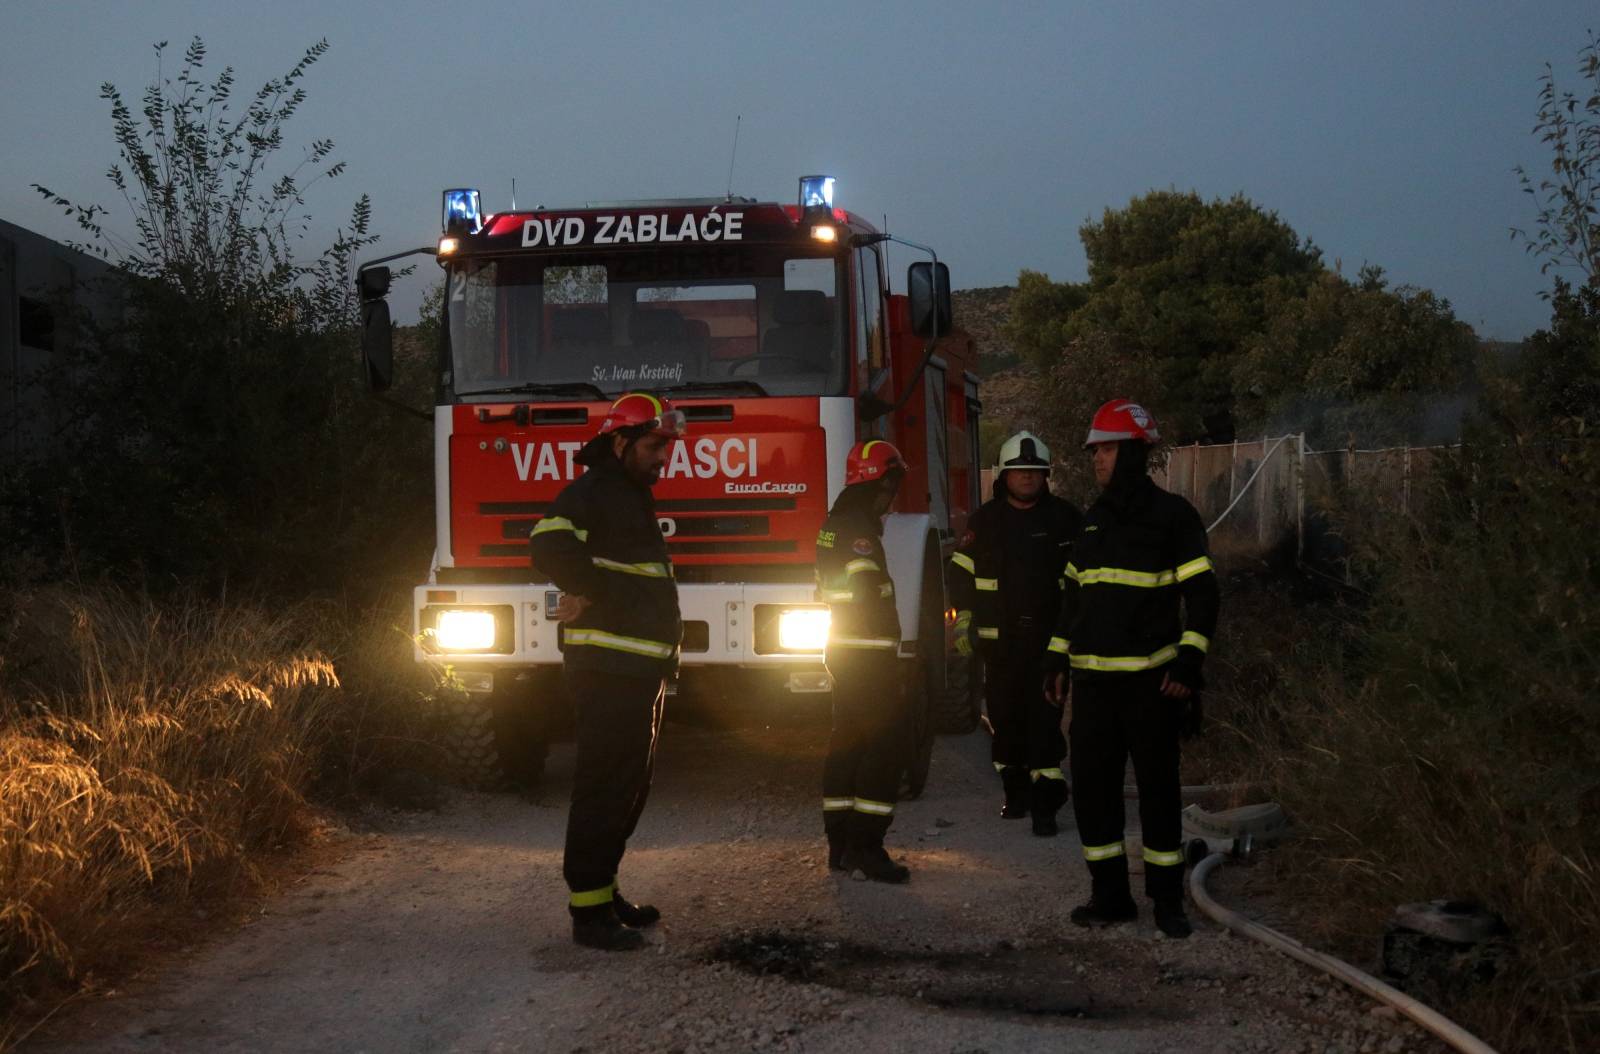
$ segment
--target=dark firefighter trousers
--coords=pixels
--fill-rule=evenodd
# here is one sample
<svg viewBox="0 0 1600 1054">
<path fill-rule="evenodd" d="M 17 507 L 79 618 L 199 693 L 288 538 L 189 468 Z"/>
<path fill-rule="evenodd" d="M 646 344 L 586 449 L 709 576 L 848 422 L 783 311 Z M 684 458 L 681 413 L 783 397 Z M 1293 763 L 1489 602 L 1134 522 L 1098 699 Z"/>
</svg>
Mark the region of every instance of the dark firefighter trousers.
<svg viewBox="0 0 1600 1054">
<path fill-rule="evenodd" d="M 1007 629 L 997 647 L 988 650 L 985 668 L 985 704 L 993 730 L 992 760 L 1004 778 L 1009 770 L 1025 771 L 1033 783 L 1034 807 L 1053 814 L 1066 798 L 1066 782 L 1060 767 L 1068 748 L 1061 729 L 1062 711 L 1048 702 L 1043 693 L 1044 678 L 1043 664 L 1050 635 L 1050 627 L 1023 623 Z"/>
<path fill-rule="evenodd" d="M 1138 789 L 1146 894 L 1154 900 L 1176 899 L 1182 896 L 1183 867 L 1179 762 L 1184 703 L 1159 694 L 1164 670 L 1073 678 L 1070 757 L 1074 811 L 1095 897 L 1118 901 L 1129 896 L 1128 864 L 1124 844 L 1124 774 L 1127 758 L 1132 757 Z"/>
<path fill-rule="evenodd" d="M 573 910 L 610 903 L 624 850 L 644 808 L 650 787 L 655 753 L 663 713 L 664 681 L 594 671 L 567 669 L 566 676 L 576 709 L 576 753 L 563 867 Z"/>
<path fill-rule="evenodd" d="M 832 725 L 823 773 L 824 827 L 830 844 L 868 846 L 881 845 L 892 819 L 905 758 L 904 695 L 900 663 L 893 651 L 830 649 L 826 665 L 833 680 Z"/>
</svg>

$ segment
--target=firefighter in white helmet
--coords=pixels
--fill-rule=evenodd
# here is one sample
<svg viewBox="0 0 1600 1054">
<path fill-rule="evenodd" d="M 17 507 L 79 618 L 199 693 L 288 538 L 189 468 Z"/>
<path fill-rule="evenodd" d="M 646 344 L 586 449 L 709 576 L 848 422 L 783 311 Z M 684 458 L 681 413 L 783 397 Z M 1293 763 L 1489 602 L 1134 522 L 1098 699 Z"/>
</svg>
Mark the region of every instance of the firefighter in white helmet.
<svg viewBox="0 0 1600 1054">
<path fill-rule="evenodd" d="M 1061 763 L 1066 751 L 1060 712 L 1044 698 L 1042 667 L 1059 606 L 1063 575 L 1080 522 L 1079 512 L 1072 504 L 1049 493 L 1050 451 L 1038 437 L 1024 430 L 1004 441 L 995 467 L 993 497 L 973 514 L 950 564 L 951 595 L 957 609 L 956 646 L 965 655 L 975 646 L 984 659 L 986 709 L 994 732 L 992 759 L 1005 791 L 1001 816 L 1012 820 L 1031 815 L 1033 834 L 1050 837 L 1057 833 L 1056 814 L 1069 797 Z"/>
</svg>

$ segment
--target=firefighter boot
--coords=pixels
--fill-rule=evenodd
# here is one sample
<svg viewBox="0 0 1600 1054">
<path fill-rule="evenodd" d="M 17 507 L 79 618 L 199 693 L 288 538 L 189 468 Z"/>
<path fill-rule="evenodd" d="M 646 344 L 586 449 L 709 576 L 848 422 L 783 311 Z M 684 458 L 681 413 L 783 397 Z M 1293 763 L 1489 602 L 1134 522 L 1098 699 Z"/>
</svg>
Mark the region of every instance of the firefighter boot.
<svg viewBox="0 0 1600 1054">
<path fill-rule="evenodd" d="M 1192 926 L 1186 914 L 1181 897 L 1159 899 L 1154 902 L 1154 914 L 1157 927 L 1165 936 L 1175 939 L 1183 939 L 1192 935 Z"/>
<path fill-rule="evenodd" d="M 1032 782 L 1029 807 L 1032 819 L 1032 830 L 1034 835 L 1042 837 L 1054 837 L 1059 831 L 1056 814 L 1068 799 L 1068 785 L 1060 776 L 1058 770 L 1043 770 L 1051 773 L 1037 775 Z"/>
<path fill-rule="evenodd" d="M 859 870 L 868 880 L 893 884 L 905 883 L 909 878 L 909 869 L 893 860 L 884 849 L 883 842 L 886 825 L 874 818 L 859 817 L 850 849 L 846 853 L 843 861 L 845 869 L 853 872 Z"/>
<path fill-rule="evenodd" d="M 1093 928 L 1104 927 L 1137 919 L 1137 906 L 1130 896 L 1125 894 L 1123 899 L 1104 897 L 1097 893 L 1092 894 L 1088 902 L 1072 909 L 1070 916 L 1071 921 L 1080 927 Z"/>
<path fill-rule="evenodd" d="M 618 920 L 625 926 L 636 929 L 647 927 L 659 921 L 661 913 L 654 905 L 633 903 L 626 900 L 619 887 L 614 890 L 612 905 Z"/>
<path fill-rule="evenodd" d="M 853 798 L 841 798 L 825 799 L 824 824 L 828 848 L 828 866 L 830 871 L 845 870 L 845 857 L 849 849 L 853 827 Z"/>
<path fill-rule="evenodd" d="M 1088 902 L 1071 910 L 1070 919 L 1075 925 L 1092 928 L 1108 926 L 1137 919 L 1137 907 L 1130 893 L 1126 856 L 1119 855 L 1114 857 L 1090 862 L 1091 896 Z"/>
<path fill-rule="evenodd" d="M 628 951 L 641 949 L 647 943 L 642 933 L 624 925 L 617 915 L 612 902 L 586 907 L 571 907 L 573 940 L 579 945 L 606 951 Z"/>
<path fill-rule="evenodd" d="M 1016 819 L 1028 816 L 1028 804 L 1030 789 L 1029 772 L 1018 765 L 1003 765 L 1000 770 L 1004 793 L 1004 801 L 1001 813 L 1003 819 Z"/>
</svg>

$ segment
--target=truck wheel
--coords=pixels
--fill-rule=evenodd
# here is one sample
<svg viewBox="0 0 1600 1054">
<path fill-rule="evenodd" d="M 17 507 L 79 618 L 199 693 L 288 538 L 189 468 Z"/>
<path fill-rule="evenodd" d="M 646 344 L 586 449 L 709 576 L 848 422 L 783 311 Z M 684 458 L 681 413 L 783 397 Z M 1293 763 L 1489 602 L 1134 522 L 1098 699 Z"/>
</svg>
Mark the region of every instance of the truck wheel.
<svg viewBox="0 0 1600 1054">
<path fill-rule="evenodd" d="M 941 734 L 960 735 L 969 734 L 978 727 L 981 713 L 983 676 L 981 661 L 976 654 L 966 658 L 953 651 L 946 658 L 944 691 L 939 698 L 934 720 L 936 730 Z"/>
<path fill-rule="evenodd" d="M 943 581 L 936 543 L 930 538 L 924 560 L 922 578 L 922 599 L 918 631 L 918 657 L 903 680 L 906 685 L 907 760 L 904 777 L 905 799 L 915 799 L 923 793 L 928 779 L 934 742 L 936 713 L 946 693 L 946 673 Z"/>
<path fill-rule="evenodd" d="M 928 662 L 920 660 L 906 664 L 910 669 L 904 679 L 906 698 L 906 763 L 903 778 L 902 800 L 918 799 L 925 790 L 931 766 L 931 758 L 935 735 L 930 722 L 930 700 Z"/>
<path fill-rule="evenodd" d="M 468 693 L 442 688 L 434 695 L 440 718 L 440 746 L 452 776 L 465 788 L 479 790 L 515 789 L 530 792 L 542 782 L 550 742 L 558 731 L 567 698 L 559 677 L 540 675 L 523 682 L 513 682 L 488 694 Z"/>
<path fill-rule="evenodd" d="M 462 787 L 472 790 L 500 790 L 508 783 L 497 744 L 492 696 L 440 688 L 435 694 L 434 701 L 440 727 L 438 745 L 450 777 Z"/>
</svg>

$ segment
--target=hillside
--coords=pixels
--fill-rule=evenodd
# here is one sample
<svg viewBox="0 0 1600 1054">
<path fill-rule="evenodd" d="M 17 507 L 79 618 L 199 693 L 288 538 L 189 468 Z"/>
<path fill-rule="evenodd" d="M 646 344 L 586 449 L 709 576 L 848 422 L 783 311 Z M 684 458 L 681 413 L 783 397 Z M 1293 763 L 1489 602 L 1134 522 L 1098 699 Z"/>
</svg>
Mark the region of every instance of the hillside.
<svg viewBox="0 0 1600 1054">
<path fill-rule="evenodd" d="M 1014 291 L 1012 287 L 992 287 L 952 291 L 955 324 L 970 334 L 973 338 L 982 361 L 980 371 L 984 376 L 1015 364 L 1018 356 L 1003 332 L 1009 317 L 1009 300 Z"/>
<path fill-rule="evenodd" d="M 983 404 L 985 455 L 989 455 L 1002 437 L 1018 428 L 1030 427 L 1027 398 L 1033 382 L 1033 370 L 1021 364 L 1019 356 L 1005 335 L 1013 287 L 992 287 L 952 291 L 955 324 L 972 336 L 980 358 L 979 372 L 983 379 L 980 395 Z"/>
</svg>

